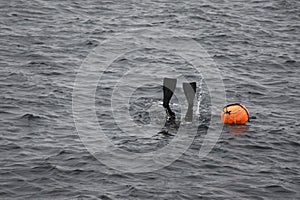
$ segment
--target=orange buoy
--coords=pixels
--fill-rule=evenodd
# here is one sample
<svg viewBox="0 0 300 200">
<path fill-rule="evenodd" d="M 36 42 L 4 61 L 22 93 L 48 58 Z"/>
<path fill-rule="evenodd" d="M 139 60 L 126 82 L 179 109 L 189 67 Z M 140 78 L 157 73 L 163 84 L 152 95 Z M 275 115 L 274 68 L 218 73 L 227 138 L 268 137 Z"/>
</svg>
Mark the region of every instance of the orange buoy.
<svg viewBox="0 0 300 200">
<path fill-rule="evenodd" d="M 249 120 L 249 115 L 248 111 L 244 105 L 237 103 L 233 104 L 231 104 L 224 107 L 222 112 L 221 115 L 222 122 L 225 124 L 236 124 L 241 125 L 246 124 Z"/>
</svg>

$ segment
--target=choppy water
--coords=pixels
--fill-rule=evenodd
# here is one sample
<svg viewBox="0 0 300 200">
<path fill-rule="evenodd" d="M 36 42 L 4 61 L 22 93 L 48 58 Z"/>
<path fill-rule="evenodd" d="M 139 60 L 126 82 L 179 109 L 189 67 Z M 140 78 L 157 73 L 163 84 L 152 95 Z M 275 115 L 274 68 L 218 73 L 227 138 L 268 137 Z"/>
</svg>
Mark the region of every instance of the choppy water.
<svg viewBox="0 0 300 200">
<path fill-rule="evenodd" d="M 224 0 L 210 1 L 98 1 L 94 0 L 56 1 L 41 0 L 31 1 L 20 0 L 6 1 L 2 0 L 0 4 L 0 74 L 0 120 L 1 124 L 0 151 L 0 199 L 160 199 L 300 199 L 300 177 L 300 127 L 299 92 L 300 2 L 295 0 L 257 1 L 228 1 Z M 78 136 L 72 116 L 72 94 L 76 73 L 83 61 L 93 49 L 114 34 L 119 34 L 136 28 L 151 29 L 168 29 L 183 33 L 203 46 L 213 58 L 222 74 L 225 86 L 227 102 L 242 102 L 256 118 L 246 127 L 225 127 L 222 134 L 212 152 L 205 159 L 200 159 L 197 155 L 210 118 L 209 109 L 210 100 L 203 83 L 203 89 L 197 137 L 186 153 L 172 164 L 160 170 L 146 173 L 122 173 L 106 167 L 88 152 Z M 106 134 L 118 146 L 129 151 L 152 151 L 168 144 L 173 136 L 138 137 L 132 127 L 132 133 L 136 137 L 124 135 L 112 125 L 112 118 L 104 112 L 110 96 L 114 83 L 104 79 L 97 89 L 96 107 L 99 123 L 106 128 Z M 154 66 L 165 68 L 175 66 L 184 73 L 190 73 L 184 61 L 153 49 L 143 49 L 128 53 L 112 64 L 112 68 L 121 70 L 133 65 L 139 69 L 148 69 L 147 74 L 155 74 Z M 153 82 L 137 89 L 129 103 L 132 119 L 138 124 L 147 124 L 151 120 L 159 122 L 163 115 L 159 102 L 161 95 L 160 83 Z M 158 114 L 152 117 L 144 110 L 151 107 Z M 114 73 L 105 76 L 113 80 Z"/>
</svg>

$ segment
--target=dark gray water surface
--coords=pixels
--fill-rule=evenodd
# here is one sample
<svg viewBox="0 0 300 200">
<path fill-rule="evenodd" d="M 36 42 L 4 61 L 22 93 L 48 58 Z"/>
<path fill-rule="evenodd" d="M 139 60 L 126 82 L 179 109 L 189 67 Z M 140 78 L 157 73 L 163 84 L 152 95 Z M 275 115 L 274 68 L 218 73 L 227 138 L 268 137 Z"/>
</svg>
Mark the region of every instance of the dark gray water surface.
<svg viewBox="0 0 300 200">
<path fill-rule="evenodd" d="M 299 77 L 300 47 L 300 4 L 298 0 L 250 1 L 209 0 L 173 1 L 146 1 L 46 0 L 34 1 L 16 0 L 8 1 L 2 0 L 0 4 L 0 131 L 0 199 L 7 199 L 263 199 L 300 199 L 300 99 L 299 95 L 300 83 Z M 241 102 L 247 106 L 251 115 L 257 117 L 245 127 L 225 127 L 222 134 L 212 152 L 203 160 L 197 156 L 201 145 L 201 136 L 206 133 L 209 119 L 209 97 L 202 96 L 202 106 L 197 137 L 186 153 L 169 166 L 156 171 L 145 173 L 122 173 L 107 167 L 92 156 L 79 139 L 72 116 L 72 94 L 76 73 L 86 56 L 104 40 L 114 35 L 136 28 L 150 29 L 155 28 L 162 28 L 180 32 L 195 40 L 205 48 L 214 60 L 222 74 L 228 103 Z M 138 124 L 146 124 L 153 119 L 144 109 L 154 102 L 158 102 L 161 95 L 160 83 L 150 83 L 138 89 L 129 103 L 132 118 Z M 187 69 L 182 61 L 151 49 L 143 49 L 123 56 L 111 66 L 128 66 L 132 65 L 147 68 L 149 63 L 157 63 L 163 66 L 176 66 L 183 71 Z M 112 124 L 105 133 L 120 147 L 129 151 L 152 151 L 169 143 L 173 136 L 156 137 L 152 140 L 140 139 L 123 136 Z M 110 117 L 101 113 L 103 107 L 109 102 L 97 97 L 96 105 L 99 123 L 109 122 Z M 111 93 L 113 85 L 104 81 L 97 89 L 97 96 Z M 158 117 L 162 114 L 162 110 L 158 109 Z"/>
</svg>

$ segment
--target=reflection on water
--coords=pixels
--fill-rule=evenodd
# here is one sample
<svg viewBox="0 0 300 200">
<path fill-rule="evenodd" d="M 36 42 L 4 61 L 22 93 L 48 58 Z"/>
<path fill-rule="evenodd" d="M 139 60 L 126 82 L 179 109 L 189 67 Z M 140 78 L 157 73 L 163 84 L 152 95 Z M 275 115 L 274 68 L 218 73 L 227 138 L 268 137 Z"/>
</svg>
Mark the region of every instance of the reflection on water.
<svg viewBox="0 0 300 200">
<path fill-rule="evenodd" d="M 248 125 L 225 125 L 229 127 L 227 127 L 229 132 L 234 135 L 238 136 L 242 136 L 247 132 L 249 128 Z"/>
</svg>

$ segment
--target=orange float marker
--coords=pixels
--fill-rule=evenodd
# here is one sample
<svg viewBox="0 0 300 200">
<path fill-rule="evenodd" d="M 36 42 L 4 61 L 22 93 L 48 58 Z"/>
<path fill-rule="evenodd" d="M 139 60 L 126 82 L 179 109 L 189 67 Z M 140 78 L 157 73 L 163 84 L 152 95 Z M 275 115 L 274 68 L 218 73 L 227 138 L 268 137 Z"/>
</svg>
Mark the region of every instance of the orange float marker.
<svg viewBox="0 0 300 200">
<path fill-rule="evenodd" d="M 247 109 L 244 105 L 237 103 L 233 104 L 231 104 L 224 107 L 223 108 L 221 115 L 222 122 L 225 124 L 234 124 L 241 125 L 246 124 L 249 120 L 249 113 Z"/>
</svg>

